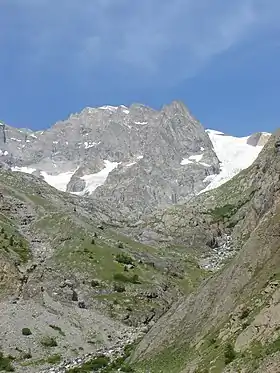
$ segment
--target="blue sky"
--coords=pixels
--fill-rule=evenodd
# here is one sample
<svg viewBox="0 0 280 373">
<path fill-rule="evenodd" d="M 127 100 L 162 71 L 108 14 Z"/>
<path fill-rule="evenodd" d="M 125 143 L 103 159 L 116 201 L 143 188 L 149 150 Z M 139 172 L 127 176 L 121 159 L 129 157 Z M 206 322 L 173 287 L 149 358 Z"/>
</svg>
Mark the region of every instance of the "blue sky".
<svg viewBox="0 0 280 373">
<path fill-rule="evenodd" d="M 79 111 L 86 106 L 129 104 L 139 102 L 157 108 L 176 99 L 182 100 L 206 128 L 213 128 L 236 135 L 243 135 L 258 131 L 273 131 L 280 125 L 280 0 L 143 0 L 135 2 L 130 0 L 0 0 L 0 81 L 1 85 L 0 118 L 10 125 L 35 129 L 46 128 L 58 120 L 67 118 L 70 113 Z"/>
</svg>

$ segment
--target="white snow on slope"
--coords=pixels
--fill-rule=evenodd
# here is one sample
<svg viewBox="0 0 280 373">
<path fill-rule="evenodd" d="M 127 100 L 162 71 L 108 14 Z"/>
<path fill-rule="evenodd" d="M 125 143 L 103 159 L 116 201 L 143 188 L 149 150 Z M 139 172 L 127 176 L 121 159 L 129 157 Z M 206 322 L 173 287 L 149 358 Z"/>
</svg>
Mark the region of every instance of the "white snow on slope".
<svg viewBox="0 0 280 373">
<path fill-rule="evenodd" d="M 210 165 L 206 163 L 202 162 L 201 161 L 202 157 L 203 159 L 203 154 L 196 154 L 198 155 L 194 155 L 187 157 L 189 158 L 184 158 L 180 163 L 180 165 L 184 165 L 198 163 L 206 167 L 210 167 Z"/>
<path fill-rule="evenodd" d="M 237 138 L 239 137 L 228 136 L 221 132 L 213 130 L 206 130 L 212 142 L 213 146 L 218 158 L 221 162 L 221 172 L 217 175 L 210 175 L 205 178 L 204 182 L 210 182 L 210 184 L 203 190 L 200 193 L 216 188 L 229 180 L 242 170 L 249 167 L 255 160 L 264 146 L 252 146 L 247 144 L 248 137 Z"/>
<path fill-rule="evenodd" d="M 187 158 L 184 158 L 180 163 L 180 165 L 184 165 L 191 164 L 194 163 Z"/>
<path fill-rule="evenodd" d="M 130 167 L 136 164 L 138 162 L 133 162 L 126 164 L 125 167 Z"/>
<path fill-rule="evenodd" d="M 107 105 L 103 106 L 97 108 L 99 109 L 104 110 L 116 111 L 118 108 L 118 107 Z"/>
<path fill-rule="evenodd" d="M 104 184 L 110 172 L 115 169 L 118 165 L 120 163 L 116 162 L 111 162 L 107 160 L 104 160 L 105 167 L 100 171 L 96 173 L 87 175 L 84 175 L 84 176 L 80 178 L 86 182 L 86 184 L 85 189 L 81 192 L 80 192 L 74 194 L 82 195 L 86 194 L 91 193 L 98 187 Z"/>
<path fill-rule="evenodd" d="M 67 187 L 67 186 L 76 170 L 75 171 L 71 171 L 63 173 L 61 173 L 57 175 L 53 175 L 46 173 L 48 172 L 41 171 L 40 173 L 48 184 L 61 191 L 66 191 Z"/>
<path fill-rule="evenodd" d="M 88 141 L 84 142 L 85 148 L 86 149 L 88 149 L 97 145 L 97 143 L 93 142 L 86 142 Z"/>
<path fill-rule="evenodd" d="M 61 173 L 57 175 L 53 175 L 46 173 L 48 172 L 41 171 L 40 173 L 43 177 L 46 182 L 50 185 L 57 189 L 62 191 L 66 191 L 67 187 L 68 182 L 69 183 L 72 176 L 75 172 L 76 171 L 70 172 Z M 13 171 L 19 171 L 25 173 L 31 174 L 36 171 L 36 169 L 28 167 L 14 167 L 10 169 Z"/>
<path fill-rule="evenodd" d="M 36 172 L 36 169 L 28 167 L 12 167 L 11 170 L 13 171 L 24 172 L 22 173 L 32 174 L 35 170 Z"/>
<path fill-rule="evenodd" d="M 200 162 L 203 157 L 203 154 L 198 154 L 200 155 L 193 155 L 189 157 L 189 160 L 195 160 L 196 162 Z"/>
</svg>

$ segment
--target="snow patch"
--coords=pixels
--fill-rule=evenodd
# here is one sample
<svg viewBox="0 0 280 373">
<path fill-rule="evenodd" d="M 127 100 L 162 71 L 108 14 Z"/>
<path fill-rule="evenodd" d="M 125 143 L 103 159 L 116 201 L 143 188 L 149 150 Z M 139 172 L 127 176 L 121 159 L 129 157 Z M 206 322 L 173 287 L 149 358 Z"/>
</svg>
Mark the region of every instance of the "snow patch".
<svg viewBox="0 0 280 373">
<path fill-rule="evenodd" d="M 125 109 L 122 111 L 126 114 L 129 114 L 129 110 Z"/>
<path fill-rule="evenodd" d="M 86 184 L 85 189 L 81 192 L 75 194 L 83 195 L 86 194 L 91 193 L 98 187 L 104 184 L 110 172 L 114 170 L 120 163 L 118 162 L 111 162 L 107 160 L 104 160 L 105 167 L 100 171 L 96 173 L 87 175 L 84 175 L 84 176 L 80 178 L 86 182 Z"/>
<path fill-rule="evenodd" d="M 11 169 L 12 171 L 16 171 L 24 173 L 31 174 L 35 171 L 36 171 L 36 169 L 28 167 L 19 167 L 15 166 L 17 167 L 12 167 Z"/>
<path fill-rule="evenodd" d="M 204 183 L 208 182 L 206 183 L 211 182 L 215 179 L 215 177 L 218 175 L 213 174 L 211 175 L 209 175 L 206 177 L 205 178 L 203 181 Z"/>
<path fill-rule="evenodd" d="M 143 155 L 139 155 L 141 156 L 137 156 L 137 159 L 140 159 L 138 160 L 143 159 Z"/>
<path fill-rule="evenodd" d="M 104 110 L 115 111 L 119 108 L 118 107 L 107 105 L 99 107 L 99 109 Z"/>
<path fill-rule="evenodd" d="M 36 138 L 38 137 L 33 134 L 29 135 L 34 138 Z"/>
<path fill-rule="evenodd" d="M 239 138 L 226 135 L 224 133 L 214 130 L 206 130 L 212 143 L 217 156 L 221 163 L 221 172 L 217 175 L 211 175 L 204 179 L 204 182 L 210 182 L 210 184 L 203 190 L 200 193 L 216 188 L 229 180 L 242 170 L 248 168 L 256 159 L 263 147 L 264 146 L 252 146 L 247 144 L 248 137 Z"/>
<path fill-rule="evenodd" d="M 195 162 L 207 167 L 208 167 L 212 166 L 208 164 L 203 162 L 200 162 L 203 157 L 203 154 L 199 154 L 197 155 L 193 155 L 183 159 L 180 164 L 181 165 L 193 164 Z"/>
<path fill-rule="evenodd" d="M 92 142 L 84 142 L 85 148 L 86 149 L 93 147 L 97 145 L 98 144 L 94 142 L 90 143 Z"/>
<path fill-rule="evenodd" d="M 201 155 L 193 155 L 189 157 L 189 160 L 193 160 L 197 162 L 200 162 L 203 157 L 203 154 L 199 154 Z"/>
<path fill-rule="evenodd" d="M 210 167 L 212 166 L 204 162 L 200 162 L 198 163 L 206 167 Z"/>
<path fill-rule="evenodd" d="M 147 122 L 141 122 L 135 121 L 135 124 L 140 125 L 145 125 L 149 123 Z"/>
<path fill-rule="evenodd" d="M 132 162 L 130 163 L 125 165 L 125 167 L 130 167 L 136 164 L 138 162 Z"/>
<path fill-rule="evenodd" d="M 71 171 L 63 173 L 61 173 L 57 175 L 53 175 L 46 173 L 48 172 L 42 171 L 40 173 L 48 184 L 61 191 L 66 191 L 67 187 L 67 186 L 76 170 L 75 171 Z"/>
<path fill-rule="evenodd" d="M 21 142 L 22 140 L 14 138 L 15 137 L 11 137 L 11 140 L 18 141 L 16 142 Z"/>
<path fill-rule="evenodd" d="M 193 164 L 194 163 L 187 158 L 185 158 L 180 162 L 180 166 L 181 165 Z"/>
</svg>

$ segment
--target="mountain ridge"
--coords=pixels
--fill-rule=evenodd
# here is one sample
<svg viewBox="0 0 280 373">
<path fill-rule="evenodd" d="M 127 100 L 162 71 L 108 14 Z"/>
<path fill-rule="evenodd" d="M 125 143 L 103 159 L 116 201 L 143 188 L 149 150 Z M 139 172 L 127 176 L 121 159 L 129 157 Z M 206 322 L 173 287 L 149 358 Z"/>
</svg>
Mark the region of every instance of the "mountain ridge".
<svg viewBox="0 0 280 373">
<path fill-rule="evenodd" d="M 97 108 L 85 108 L 79 113 L 71 114 L 67 120 L 58 122 L 46 131 L 37 131 L 33 133 L 25 133 L 8 126 L 0 137 L 1 161 L 9 165 L 13 170 L 31 173 L 43 178 L 51 185 L 61 190 L 83 196 L 87 195 L 94 199 L 110 201 L 114 210 L 120 210 L 126 216 L 135 221 L 156 208 L 184 202 L 198 193 L 211 187 L 211 183 L 216 180 L 214 186 L 219 184 L 223 178 L 227 179 L 249 165 L 257 155 L 257 150 L 246 163 L 246 153 L 237 168 L 216 179 L 215 175 L 221 174 L 219 157 L 208 134 L 181 101 L 175 101 L 158 111 L 139 104 L 133 104 L 129 108 L 124 106 L 114 107 L 109 105 Z M 270 135 L 256 134 L 254 138 L 250 137 L 252 148 L 257 149 L 261 137 L 262 147 Z M 237 138 L 231 137 L 237 142 Z"/>
</svg>

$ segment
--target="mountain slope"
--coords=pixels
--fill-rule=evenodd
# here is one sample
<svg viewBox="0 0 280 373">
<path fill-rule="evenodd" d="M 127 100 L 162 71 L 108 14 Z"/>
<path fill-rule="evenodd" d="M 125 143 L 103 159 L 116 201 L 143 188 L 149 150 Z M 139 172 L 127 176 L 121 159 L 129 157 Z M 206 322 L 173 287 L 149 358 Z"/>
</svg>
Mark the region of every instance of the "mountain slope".
<svg viewBox="0 0 280 373">
<path fill-rule="evenodd" d="M 134 358 L 142 360 L 137 371 L 142 372 L 145 366 L 152 372 L 201 372 L 218 373 L 222 372 L 267 373 L 277 372 L 280 357 L 279 338 L 279 285 L 279 264 L 280 259 L 279 232 L 280 213 L 279 174 L 279 142 L 280 130 L 270 140 L 251 167 L 217 189 L 197 197 L 197 204 L 201 209 L 197 212 L 215 217 L 216 223 L 220 223 L 223 229 L 229 229 L 234 244 L 240 251 L 225 267 L 200 286 L 192 295 L 175 303 L 151 330 L 143 340 L 136 351 Z M 215 209 L 209 208 L 217 200 L 219 204 Z M 172 214 L 176 216 L 176 209 Z"/>
<path fill-rule="evenodd" d="M 81 357 L 88 353 L 93 354 L 102 346 L 109 351 L 116 345 L 126 345 L 143 334 L 170 306 L 173 301 L 183 294 L 188 293 L 208 274 L 198 267 L 194 257 L 190 256 L 188 261 L 184 260 L 185 255 L 183 247 L 154 247 L 141 244 L 115 231 L 106 222 L 107 217 L 97 202 L 57 191 L 38 177 L 22 173 L 0 170 L 0 274 L 1 350 L 6 356 L 11 355 L 16 359 L 13 364 L 19 372 L 38 372 L 49 364 L 48 359 L 50 355 L 58 355 L 59 359 Z M 49 346 L 50 338 L 54 338 L 57 345 Z M 31 331 L 30 335 L 23 334 L 23 327 Z"/>
</svg>

